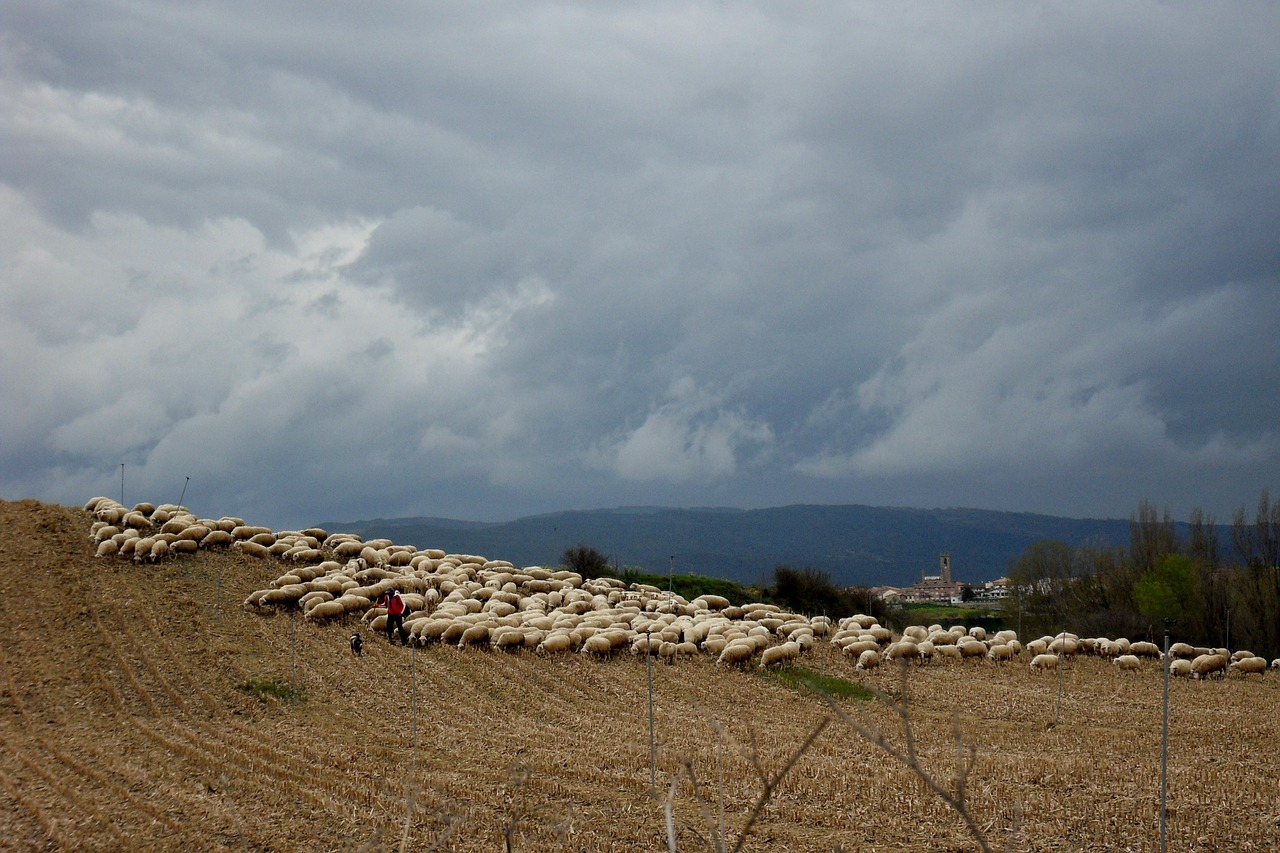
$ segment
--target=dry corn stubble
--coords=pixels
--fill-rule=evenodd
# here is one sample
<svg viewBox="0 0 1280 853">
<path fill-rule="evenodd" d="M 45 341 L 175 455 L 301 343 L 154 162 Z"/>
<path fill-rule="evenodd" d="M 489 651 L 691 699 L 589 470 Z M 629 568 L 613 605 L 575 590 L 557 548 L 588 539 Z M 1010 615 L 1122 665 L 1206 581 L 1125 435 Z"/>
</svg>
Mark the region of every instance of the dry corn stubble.
<svg viewBox="0 0 1280 853">
<path fill-rule="evenodd" d="M 646 675 L 643 659 L 624 655 L 607 660 L 434 647 L 416 653 L 418 750 L 413 752 L 409 653 L 372 635 L 361 660 L 346 650 L 350 626 L 295 624 L 301 703 L 260 701 L 240 688 L 250 678 L 290 680 L 290 619 L 249 615 L 229 603 L 279 574 L 278 567 L 230 554 L 200 554 L 146 568 L 93 559 L 80 510 L 21 502 L 0 504 L 0 628 L 7 639 L 0 653 L 0 836 L 15 850 L 118 848 L 122 834 L 142 849 L 388 849 L 499 850 L 619 850 L 667 850 L 661 801 L 650 796 Z M 1020 849 L 1120 851 L 1156 847 L 1161 683 L 1156 666 L 1125 674 L 1099 660 L 1073 659 L 1064 673 L 1062 721 L 1052 729 L 1058 681 L 1021 665 L 953 664 L 911 668 L 911 711 L 921 763 L 947 780 L 955 761 L 953 716 L 977 751 L 967 796 L 974 817 L 1000 847 L 1021 804 Z M 691 766 L 699 789 L 682 780 L 671 808 L 680 850 L 711 850 L 723 801 L 725 838 L 734 843 L 760 793 L 759 780 L 740 747 L 754 745 L 761 766 L 777 771 L 829 711 L 812 695 L 697 657 L 653 668 L 660 786 Z M 1170 850 L 1269 850 L 1280 846 L 1280 760 L 1276 755 L 1280 680 L 1271 675 L 1171 685 Z M 761 808 L 743 850 L 974 850 L 963 824 L 915 776 L 839 725 L 828 725 Z M 827 673 L 897 691 L 894 670 L 857 673 L 844 655 L 826 654 Z M 879 704 L 842 699 L 844 705 L 890 734 L 897 720 Z M 516 804 L 512 773 L 524 772 Z M 169 612 L 164 601 L 195 602 Z"/>
</svg>

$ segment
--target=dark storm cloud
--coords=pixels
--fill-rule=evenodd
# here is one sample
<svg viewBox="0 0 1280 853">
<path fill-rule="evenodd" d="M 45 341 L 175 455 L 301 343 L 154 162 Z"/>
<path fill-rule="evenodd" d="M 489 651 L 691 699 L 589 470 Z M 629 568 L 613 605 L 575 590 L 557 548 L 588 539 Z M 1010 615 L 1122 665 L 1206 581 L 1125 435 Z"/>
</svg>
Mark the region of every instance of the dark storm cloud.
<svg viewBox="0 0 1280 853">
<path fill-rule="evenodd" d="M 1280 14 L 1256 4 L 918 7 L 742 4 L 383 4 L 357 10 L 338 4 L 19 3 L 6 14 L 0 100 L 0 266 L 0 369 L 9 401 L 0 415 L 4 493 L 76 502 L 106 490 L 124 460 L 144 497 L 163 499 L 188 475 L 209 509 L 295 525 L 326 518 L 418 513 L 484 518 L 569 507 L 640 503 L 770 505 L 799 501 L 971 505 L 1088 515 L 1127 514 L 1141 497 L 1225 513 L 1280 476 L 1279 243 L 1280 71 L 1272 59 Z"/>
</svg>

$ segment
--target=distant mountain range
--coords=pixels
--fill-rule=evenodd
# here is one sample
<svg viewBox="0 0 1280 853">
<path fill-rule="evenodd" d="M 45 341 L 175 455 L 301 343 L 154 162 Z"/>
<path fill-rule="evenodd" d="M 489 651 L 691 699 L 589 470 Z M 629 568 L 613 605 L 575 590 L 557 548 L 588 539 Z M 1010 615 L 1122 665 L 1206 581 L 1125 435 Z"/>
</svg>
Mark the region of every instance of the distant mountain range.
<svg viewBox="0 0 1280 853">
<path fill-rule="evenodd" d="M 535 515 L 505 522 L 473 522 L 441 518 L 403 518 L 323 523 L 325 530 L 357 533 L 365 538 L 388 538 L 395 542 L 508 560 L 518 565 L 557 565 L 566 548 L 581 544 L 603 551 L 619 567 L 639 567 L 653 573 L 701 574 L 755 584 L 767 579 L 778 565 L 826 570 L 837 582 L 849 585 L 907 585 L 937 571 L 940 553 L 950 552 L 954 579 L 976 583 L 1005 575 L 1009 566 L 1034 541 L 1049 538 L 1075 545 L 1129 546 L 1129 521 L 1114 519 L 1083 519 L 971 509 L 924 509 L 839 505 L 796 505 L 764 509 L 628 507 Z"/>
</svg>

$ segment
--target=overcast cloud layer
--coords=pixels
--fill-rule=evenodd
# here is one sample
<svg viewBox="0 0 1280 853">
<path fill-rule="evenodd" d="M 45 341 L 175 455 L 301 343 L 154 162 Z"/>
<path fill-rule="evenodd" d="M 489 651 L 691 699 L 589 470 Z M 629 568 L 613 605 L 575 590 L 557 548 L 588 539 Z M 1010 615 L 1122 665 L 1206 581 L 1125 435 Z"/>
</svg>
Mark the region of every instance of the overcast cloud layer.
<svg viewBox="0 0 1280 853">
<path fill-rule="evenodd" d="M 413 515 L 499 520 L 538 512 L 635 504 L 769 506 L 804 502 L 986 507 L 1079 516 L 1127 516 L 1144 497 L 1182 516 L 1198 505 L 1224 519 L 1280 480 L 1280 6 L 1271 3 L 585 3 L 11 2 L 0 16 L 0 482 L 4 495 L 79 504 L 96 493 L 119 497 L 123 463 L 127 502 L 185 500 L 195 511 L 288 528 L 336 518 Z"/>
</svg>

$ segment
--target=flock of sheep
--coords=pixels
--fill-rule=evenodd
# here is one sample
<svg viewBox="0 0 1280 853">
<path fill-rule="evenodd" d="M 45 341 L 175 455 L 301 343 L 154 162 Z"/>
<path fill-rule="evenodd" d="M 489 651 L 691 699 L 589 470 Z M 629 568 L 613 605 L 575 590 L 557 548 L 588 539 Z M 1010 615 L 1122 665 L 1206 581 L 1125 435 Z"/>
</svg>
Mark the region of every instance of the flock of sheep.
<svg viewBox="0 0 1280 853">
<path fill-rule="evenodd" d="M 1013 630 L 988 634 L 980 627 L 909 626 L 898 636 L 869 616 L 854 615 L 836 621 L 787 612 L 774 604 L 733 605 L 721 596 L 703 595 L 690 600 L 653 586 L 605 578 L 585 579 L 576 572 L 535 567 L 517 568 L 509 562 L 404 545 L 319 529 L 279 532 L 247 525 L 239 518 L 200 519 L 182 506 L 140 503 L 130 509 L 107 497 L 94 497 L 84 507 L 94 518 L 90 532 L 98 556 L 153 562 L 204 549 L 230 549 L 255 558 L 280 560 L 293 566 L 265 588 L 250 593 L 243 603 L 247 609 L 297 608 L 313 623 L 357 617 L 371 630 L 382 631 L 387 614 L 373 603 L 392 587 L 400 592 L 408 608 L 404 626 L 412 644 L 448 643 L 459 646 L 610 655 L 623 649 L 671 660 L 683 655 L 710 654 L 723 664 L 771 666 L 795 660 L 824 638 L 864 670 L 898 659 L 921 663 L 978 659 L 1002 664 L 1028 655 L 1034 672 L 1056 668 L 1064 655 L 1095 654 L 1110 658 L 1122 669 L 1138 669 L 1143 658 L 1161 660 L 1162 652 L 1154 643 L 1079 637 L 1069 632 L 1021 644 Z M 1245 651 L 1195 648 L 1179 642 L 1169 648 L 1173 675 L 1203 677 L 1232 670 L 1244 674 L 1265 672 L 1268 662 Z"/>
<path fill-rule="evenodd" d="M 1145 659 L 1163 662 L 1164 653 L 1155 643 L 1144 641 L 1131 642 L 1125 638 L 1083 638 L 1068 632 L 1038 638 L 1022 645 L 1013 631 L 1000 631 L 988 638 L 984 628 L 955 626 L 945 631 L 939 624 L 928 627 L 908 626 L 901 636 L 881 653 L 877 648 L 881 636 L 862 628 L 858 634 L 851 629 L 837 633 L 832 642 L 843 645 L 844 652 L 859 655 L 859 664 L 877 665 L 880 659 L 906 659 L 912 661 L 983 659 L 997 663 L 1014 660 L 1025 653 L 1030 657 L 1030 668 L 1035 671 L 1056 669 L 1063 658 L 1079 654 L 1094 655 L 1109 659 L 1121 670 L 1138 670 Z M 1230 651 L 1224 648 L 1195 647 L 1185 643 L 1173 643 L 1169 649 L 1171 675 L 1200 678 L 1233 671 L 1243 674 L 1261 674 L 1269 668 L 1280 669 L 1280 658 L 1271 663 L 1247 650 Z M 863 621 L 870 617 L 852 617 Z"/>
</svg>

